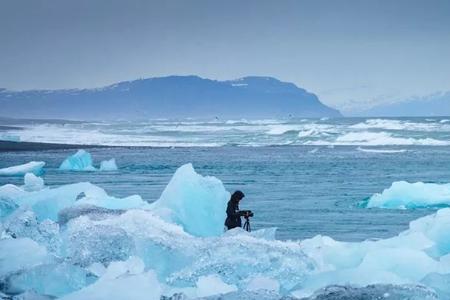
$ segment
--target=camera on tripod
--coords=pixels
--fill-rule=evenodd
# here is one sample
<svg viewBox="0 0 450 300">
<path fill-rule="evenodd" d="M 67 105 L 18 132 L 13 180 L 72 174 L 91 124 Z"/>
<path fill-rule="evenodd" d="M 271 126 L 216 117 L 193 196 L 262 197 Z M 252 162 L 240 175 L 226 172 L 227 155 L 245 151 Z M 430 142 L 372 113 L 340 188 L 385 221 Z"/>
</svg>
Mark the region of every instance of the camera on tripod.
<svg viewBox="0 0 450 300">
<path fill-rule="evenodd" d="M 246 218 L 253 217 L 254 215 L 254 213 L 250 210 L 243 210 L 239 211 L 240 215 Z"/>
</svg>

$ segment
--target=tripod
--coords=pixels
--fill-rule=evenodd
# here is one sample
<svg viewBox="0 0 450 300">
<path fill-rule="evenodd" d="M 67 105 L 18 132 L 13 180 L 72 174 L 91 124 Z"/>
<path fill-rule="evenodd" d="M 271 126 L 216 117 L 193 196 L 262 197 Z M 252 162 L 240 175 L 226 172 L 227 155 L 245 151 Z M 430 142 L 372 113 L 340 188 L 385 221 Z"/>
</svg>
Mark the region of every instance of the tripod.
<svg viewBox="0 0 450 300">
<path fill-rule="evenodd" d="M 247 232 L 251 232 L 251 228 L 249 220 L 249 217 L 245 217 L 245 221 L 246 220 L 243 226 L 243 229 L 247 231 Z"/>
</svg>

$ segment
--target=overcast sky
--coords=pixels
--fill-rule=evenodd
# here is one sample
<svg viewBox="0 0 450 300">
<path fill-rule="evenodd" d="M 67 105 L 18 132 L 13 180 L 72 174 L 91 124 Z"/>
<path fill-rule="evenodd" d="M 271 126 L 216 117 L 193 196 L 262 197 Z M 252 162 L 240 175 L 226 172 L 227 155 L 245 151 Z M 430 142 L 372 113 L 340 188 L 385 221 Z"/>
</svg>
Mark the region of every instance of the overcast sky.
<svg viewBox="0 0 450 300">
<path fill-rule="evenodd" d="M 193 74 L 213 79 L 232 79 L 250 75 L 271 76 L 294 83 L 318 95 L 323 102 L 346 111 L 379 103 L 450 90 L 450 0 L 320 1 L 244 1 L 206 1 L 72 0 L 0 0 L 0 87 L 17 90 L 49 88 L 99 87 L 119 81 L 176 74 Z"/>
</svg>

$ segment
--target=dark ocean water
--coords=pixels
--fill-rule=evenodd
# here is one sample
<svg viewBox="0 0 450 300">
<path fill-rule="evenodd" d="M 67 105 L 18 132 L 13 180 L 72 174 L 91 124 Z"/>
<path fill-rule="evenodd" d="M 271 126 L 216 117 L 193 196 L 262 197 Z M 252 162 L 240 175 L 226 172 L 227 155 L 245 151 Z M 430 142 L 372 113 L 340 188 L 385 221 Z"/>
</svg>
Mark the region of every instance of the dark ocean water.
<svg viewBox="0 0 450 300">
<path fill-rule="evenodd" d="M 450 179 L 450 146 L 389 146 L 391 150 L 401 149 L 407 151 L 391 153 L 364 152 L 356 146 L 304 146 L 238 147 L 144 148 L 135 147 L 101 148 L 89 149 L 95 163 L 114 157 L 120 169 L 116 172 L 64 172 L 57 170 L 62 161 L 76 151 L 67 150 L 12 152 L 0 152 L 0 168 L 21 164 L 30 161 L 43 161 L 47 163 L 43 177 L 47 185 L 51 186 L 88 181 L 98 185 L 114 196 L 140 195 L 151 203 L 158 198 L 176 169 L 186 163 L 192 163 L 199 174 L 218 177 L 229 191 L 240 189 L 247 195 L 240 208 L 252 209 L 255 213 L 252 223 L 252 228 L 278 227 L 277 239 L 302 239 L 321 234 L 345 241 L 360 241 L 366 239 L 391 237 L 406 229 L 410 221 L 431 213 L 434 209 L 400 210 L 358 208 L 358 203 L 375 193 L 382 191 L 396 181 L 448 183 Z M 7 183 L 22 184 L 23 177 L 0 177 L 0 186 Z"/>
</svg>

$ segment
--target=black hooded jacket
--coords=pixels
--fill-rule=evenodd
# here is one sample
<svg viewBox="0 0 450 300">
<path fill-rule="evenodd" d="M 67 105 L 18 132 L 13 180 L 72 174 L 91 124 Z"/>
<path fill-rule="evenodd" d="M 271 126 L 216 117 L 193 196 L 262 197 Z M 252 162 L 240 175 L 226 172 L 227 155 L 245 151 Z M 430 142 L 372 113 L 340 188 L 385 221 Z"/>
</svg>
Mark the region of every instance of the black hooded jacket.
<svg viewBox="0 0 450 300">
<path fill-rule="evenodd" d="M 226 209 L 227 217 L 225 221 L 225 226 L 229 229 L 242 226 L 241 221 L 241 215 L 239 211 L 239 201 L 234 200 L 230 200 L 227 205 L 227 211 Z"/>
</svg>

